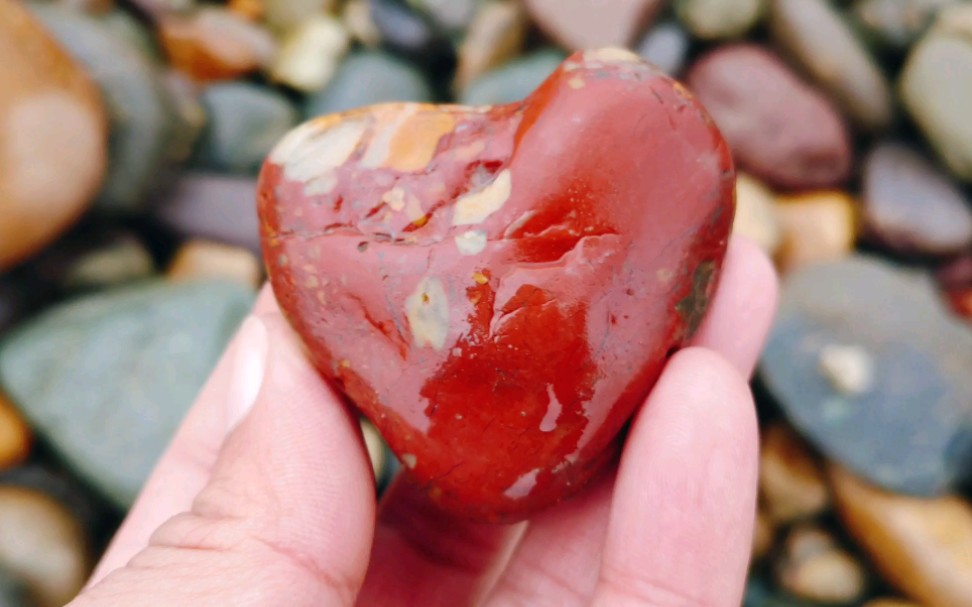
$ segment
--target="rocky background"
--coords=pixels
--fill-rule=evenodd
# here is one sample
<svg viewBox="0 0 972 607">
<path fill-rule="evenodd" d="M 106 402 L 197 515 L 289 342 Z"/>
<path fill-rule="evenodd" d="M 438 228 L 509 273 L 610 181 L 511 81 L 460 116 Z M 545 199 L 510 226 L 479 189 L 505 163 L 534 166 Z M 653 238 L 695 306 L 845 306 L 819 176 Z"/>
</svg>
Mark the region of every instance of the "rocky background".
<svg viewBox="0 0 972 607">
<path fill-rule="evenodd" d="M 784 280 L 779 316 L 754 385 L 762 422 L 761 489 L 747 606 L 860 605 L 883 607 L 972 605 L 972 219 L 972 4 L 954 0 L 233 0 L 226 3 L 197 0 L 0 0 L 0 606 L 60 606 L 76 592 L 251 302 L 262 276 L 254 206 L 255 173 L 273 143 L 303 118 L 378 102 L 398 100 L 496 104 L 525 97 L 573 48 L 625 45 L 685 82 L 707 107 L 731 144 L 739 167 L 737 231 L 753 238 L 774 258 Z M 393 473 L 396 463 L 366 426 L 379 486 Z"/>
</svg>

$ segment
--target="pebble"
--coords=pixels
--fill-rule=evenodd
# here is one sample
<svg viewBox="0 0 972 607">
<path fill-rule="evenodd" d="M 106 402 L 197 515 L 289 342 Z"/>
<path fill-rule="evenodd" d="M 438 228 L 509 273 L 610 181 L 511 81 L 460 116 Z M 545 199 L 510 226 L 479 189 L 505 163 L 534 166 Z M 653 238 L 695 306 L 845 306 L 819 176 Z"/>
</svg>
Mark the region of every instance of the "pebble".
<svg viewBox="0 0 972 607">
<path fill-rule="evenodd" d="M 117 228 L 85 226 L 81 229 L 73 232 L 46 251 L 29 265 L 35 276 L 59 292 L 90 290 L 109 287 L 149 277 L 155 272 L 154 259 L 143 242 L 134 233 Z"/>
<path fill-rule="evenodd" d="M 22 581 L 35 607 L 62 607 L 81 590 L 89 571 L 87 539 L 82 528 L 65 508 L 42 493 L 21 487 L 0 486 L 0 566 L 16 579 Z"/>
<path fill-rule="evenodd" d="M 250 309 L 254 296 L 252 290 L 227 282 L 196 282 L 181 284 L 149 281 L 74 299 L 44 311 L 8 334 L 0 344 L 0 378 L 8 394 L 36 429 L 77 472 L 121 508 L 129 507 L 239 323 Z"/>
<path fill-rule="evenodd" d="M 519 54 L 524 43 L 529 26 L 527 16 L 520 2 L 510 0 L 491 0 L 481 5 L 459 49 L 457 70 L 454 82 L 455 90 L 461 90 L 482 74 L 510 60 Z"/>
<path fill-rule="evenodd" d="M 250 250 L 223 244 L 199 240 L 188 240 L 180 247 L 169 266 L 166 276 L 173 281 L 182 281 L 223 279 L 241 284 L 255 290 L 260 284 L 263 272 L 261 262 Z"/>
<path fill-rule="evenodd" d="M 642 58 L 656 66 L 667 74 L 674 77 L 680 75 L 685 65 L 691 43 L 688 35 L 685 31 L 677 22 L 669 20 L 657 24 L 648 31 L 636 46 L 636 51 Z"/>
<path fill-rule="evenodd" d="M 972 204 L 952 180 L 918 153 L 901 143 L 889 142 L 878 145 L 868 154 L 864 165 L 862 206 L 865 228 L 873 238 L 890 249 L 900 253 L 915 253 L 925 255 L 948 255 L 956 253 L 972 245 Z"/>
<path fill-rule="evenodd" d="M 763 430 L 760 456 L 759 487 L 762 504 L 767 516 L 776 523 L 783 524 L 812 518 L 822 513 L 829 507 L 830 497 L 822 469 L 800 438 L 784 425 L 777 423 Z"/>
<path fill-rule="evenodd" d="M 761 361 L 761 375 L 766 388 L 795 428 L 827 458 L 842 464 L 891 491 L 930 495 L 946 491 L 967 473 L 972 454 L 972 374 L 972 328 L 949 314 L 929 276 L 922 272 L 900 269 L 872 256 L 853 256 L 841 261 L 807 266 L 788 275 L 783 283 L 777 317 Z"/>
<path fill-rule="evenodd" d="M 381 42 L 381 34 L 371 16 L 371 9 L 368 0 L 348 0 L 342 13 L 342 22 L 351 36 L 366 47 L 371 48 L 377 47 Z"/>
<path fill-rule="evenodd" d="M 271 88 L 239 81 L 213 84 L 202 90 L 201 101 L 209 119 L 199 141 L 196 153 L 196 163 L 201 167 L 218 171 L 240 174 L 257 174 L 264 159 L 274 146 L 299 120 L 298 112 L 286 97 Z"/>
<path fill-rule="evenodd" d="M 736 175 L 736 210 L 733 226 L 733 233 L 746 237 L 753 241 L 768 255 L 772 257 L 778 248 L 781 240 L 781 232 L 775 210 L 775 197 L 769 189 L 753 177 L 741 172 Z"/>
<path fill-rule="evenodd" d="M 756 561 L 766 556 L 773 546 L 775 532 L 774 523 L 761 507 L 757 511 L 754 527 L 753 543 L 751 555 L 751 560 Z"/>
<path fill-rule="evenodd" d="M 460 93 L 460 104 L 476 106 L 498 105 L 522 100 L 541 84 L 560 64 L 566 56 L 562 52 L 551 49 L 543 49 L 524 56 L 485 74 L 473 82 Z"/>
<path fill-rule="evenodd" d="M 539 27 L 555 41 L 569 50 L 578 50 L 605 47 L 621 47 L 630 46 L 665 5 L 663 0 L 617 0 L 607 3 L 601 0 L 525 0 L 525 6 Z"/>
<path fill-rule="evenodd" d="M 84 73 L 16 0 L 0 0 L 0 66 L 0 138 L 0 272 L 33 254 L 53 240 L 87 210 L 99 188 L 106 168 L 107 131 L 105 113 L 97 90 Z"/>
<path fill-rule="evenodd" d="M 439 26 L 451 32 L 460 32 L 468 29 L 479 7 L 493 0 L 408 0 L 410 5 L 425 13 Z"/>
<path fill-rule="evenodd" d="M 86 70 L 99 87 L 107 109 L 111 131 L 108 172 L 97 205 L 103 210 L 132 212 L 144 206 L 149 190 L 158 184 L 171 153 L 177 131 L 175 105 L 166 88 L 159 68 L 126 38 L 115 33 L 96 18 L 52 5 L 32 4 L 31 8 L 65 48 Z"/>
<path fill-rule="evenodd" d="M 310 92 L 318 90 L 325 86 L 333 76 L 341 59 L 348 49 L 350 41 L 347 33 L 337 19 L 326 15 L 317 15 L 303 20 L 302 24 L 294 29 L 284 38 L 270 71 L 272 78 L 276 81 L 303 92 Z"/>
<path fill-rule="evenodd" d="M 910 52 L 899 81 L 900 94 L 905 107 L 947 167 L 956 176 L 966 181 L 972 181 L 972 120 L 968 120 L 968 109 L 972 103 L 972 41 L 951 35 L 933 34 L 918 43 Z"/>
<path fill-rule="evenodd" d="M 188 172 L 183 174 L 167 197 L 154 210 L 154 218 L 157 223 L 183 238 L 196 238 L 240 246 L 260 255 L 259 228 L 256 211 L 256 179 L 249 177 L 240 177 Z"/>
<path fill-rule="evenodd" d="M 689 70 L 686 83 L 707 109 L 729 143 L 740 166 L 774 187 L 789 189 L 804 189 L 836 187 L 848 179 L 852 161 L 849 135 L 838 113 L 825 97 L 805 84 L 773 54 L 759 46 L 743 43 L 723 46 L 702 56 Z"/>
<path fill-rule="evenodd" d="M 452 41 L 446 32 L 425 15 L 413 9 L 406 0 L 368 0 L 369 13 L 376 30 L 380 33 L 381 42 L 391 50 L 406 56 L 427 67 L 429 73 L 441 77 L 453 71 L 456 63 L 456 52 Z"/>
<path fill-rule="evenodd" d="M 325 88 L 306 97 L 303 112 L 305 117 L 310 118 L 380 103 L 400 101 L 421 102 L 430 102 L 433 98 L 431 90 L 423 75 L 410 63 L 381 51 L 361 51 L 350 54 L 342 63 L 331 82 Z"/>
<path fill-rule="evenodd" d="M 849 533 L 858 543 L 889 582 L 911 598 L 922 604 L 938 607 L 966 607 L 972 603 L 972 508 L 968 501 L 953 495 L 930 499 L 922 499 L 880 491 L 835 465 L 831 475 L 838 511 Z"/>
<path fill-rule="evenodd" d="M 774 210 L 781 229 L 781 241 L 777 257 L 781 271 L 787 272 L 803 265 L 841 259 L 849 255 L 853 248 L 857 233 L 855 202 L 848 194 L 840 191 L 819 191 L 796 195 L 780 196 Z"/>
<path fill-rule="evenodd" d="M 840 548 L 834 538 L 826 530 L 810 525 L 793 528 L 784 542 L 780 557 L 775 564 L 775 575 L 779 586 L 796 597 L 825 604 L 846 604 L 858 602 L 866 591 L 866 574 L 861 563 L 846 551 Z"/>
<path fill-rule="evenodd" d="M 286 34 L 300 27 L 303 23 L 320 15 L 333 13 L 339 4 L 339 0 L 262 0 L 263 16 L 266 23 L 271 29 L 280 34 Z"/>
<path fill-rule="evenodd" d="M 754 27 L 764 13 L 766 6 L 766 0 L 676 0 L 674 4 L 676 13 L 679 19 L 694 36 L 703 40 L 723 40 L 741 37 Z"/>
<path fill-rule="evenodd" d="M 276 51 L 275 41 L 265 29 L 225 8 L 211 6 L 199 10 L 189 15 L 175 15 L 162 19 L 158 24 L 158 34 L 171 66 L 199 81 L 225 80 L 234 78 L 268 67 Z"/>
<path fill-rule="evenodd" d="M 769 25 L 773 41 L 787 52 L 834 100 L 857 125 L 867 131 L 877 131 L 888 126 L 893 118 L 893 101 L 889 84 L 881 71 L 852 29 L 827 0 L 770 0 L 770 12 Z"/>
<path fill-rule="evenodd" d="M 854 16 L 869 36 L 875 39 L 883 46 L 899 52 L 905 50 L 918 39 L 931 24 L 939 10 L 962 0 L 857 0 L 853 5 L 852 11 Z"/>
<path fill-rule="evenodd" d="M 4 395 L 0 392 L 0 471 L 8 470 L 21 464 L 26 460 L 30 452 L 32 437 L 30 428 L 18 410 Z"/>
</svg>

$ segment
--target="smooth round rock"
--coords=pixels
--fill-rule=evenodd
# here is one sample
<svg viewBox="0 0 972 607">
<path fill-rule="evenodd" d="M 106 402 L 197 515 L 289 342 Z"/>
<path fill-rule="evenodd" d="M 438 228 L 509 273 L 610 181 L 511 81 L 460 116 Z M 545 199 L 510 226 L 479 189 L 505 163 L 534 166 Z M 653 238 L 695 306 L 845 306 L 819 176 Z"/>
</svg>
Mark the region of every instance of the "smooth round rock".
<svg viewBox="0 0 972 607">
<path fill-rule="evenodd" d="M 304 107 L 304 115 L 309 118 L 376 104 L 397 101 L 432 102 L 432 92 L 424 77 L 413 65 L 392 55 L 379 51 L 364 51 L 351 54 L 342 62 L 330 83 L 323 89 L 308 95 Z"/>
<path fill-rule="evenodd" d="M 237 326 L 249 310 L 253 300 L 253 290 L 225 282 L 198 282 L 179 284 L 148 282 L 110 290 L 61 304 L 24 323 L 0 342 L 0 379 L 8 393 L 37 430 L 78 473 L 120 507 L 129 507 Z"/>
<path fill-rule="evenodd" d="M 457 72 L 454 81 L 454 88 L 461 90 L 480 75 L 504 63 L 518 55 L 524 43 L 529 25 L 527 16 L 521 4 L 514 0 L 492 0 L 483 4 L 477 13 L 459 49 Z"/>
<path fill-rule="evenodd" d="M 849 135 L 838 113 L 825 97 L 801 81 L 774 55 L 761 47 L 750 44 L 732 44 L 704 54 L 690 69 L 686 80 L 689 87 L 706 107 L 728 141 L 740 166 L 772 186 L 790 189 L 832 188 L 846 181 L 850 173 L 852 159 Z"/>
<path fill-rule="evenodd" d="M 968 118 L 969 107 L 972 103 L 972 40 L 946 35 L 931 35 L 916 45 L 909 55 L 901 74 L 899 84 L 902 101 L 912 117 L 945 164 L 954 175 L 966 181 L 972 181 L 972 122 Z"/>
<path fill-rule="evenodd" d="M 97 89 L 72 59 L 17 0 L 0 0 L 0 77 L 0 272 L 28 257 L 52 241 L 87 210 L 100 187 L 106 165 L 107 138 L 106 117 Z"/>
<path fill-rule="evenodd" d="M 337 19 L 326 15 L 317 15 L 306 19 L 283 38 L 280 48 L 270 69 L 270 74 L 273 80 L 303 92 L 310 92 L 318 90 L 325 86 L 333 76 L 341 59 L 348 49 L 350 41 L 347 33 Z"/>
<path fill-rule="evenodd" d="M 30 428 L 14 405 L 8 400 L 6 396 L 0 393 L 0 471 L 7 470 L 23 463 L 28 457 L 32 441 L 32 434 Z"/>
<path fill-rule="evenodd" d="M 347 0 L 341 15 L 342 22 L 352 38 L 371 49 L 378 47 L 381 42 L 381 34 L 371 16 L 371 10 L 369 0 Z"/>
<path fill-rule="evenodd" d="M 203 90 L 201 98 L 208 120 L 198 144 L 196 160 L 201 167 L 238 174 L 255 174 L 266 156 L 273 147 L 299 120 L 298 113 L 288 99 L 273 89 L 244 82 L 229 82 L 210 85 Z"/>
<path fill-rule="evenodd" d="M 767 516 L 777 523 L 784 524 L 815 517 L 827 509 L 830 502 L 829 490 L 821 468 L 801 440 L 782 424 L 775 424 L 763 431 L 760 454 L 759 479 L 759 489 L 763 507 Z"/>
<path fill-rule="evenodd" d="M 805 265 L 842 259 L 851 253 L 857 236 L 856 206 L 854 200 L 842 191 L 819 191 L 805 194 L 779 197 L 774 209 L 781 234 L 781 242 L 777 252 L 777 259 L 780 270 L 786 272 Z"/>
<path fill-rule="evenodd" d="M 238 283 L 252 289 L 259 287 L 263 272 L 260 260 L 249 250 L 224 244 L 198 240 L 191 240 L 182 244 L 170 264 L 166 274 L 169 280 L 174 281 L 225 280 Z"/>
<path fill-rule="evenodd" d="M 460 103 L 467 105 L 498 105 L 523 99 L 545 80 L 560 64 L 566 56 L 561 52 L 551 49 L 544 49 L 523 56 L 503 66 L 485 74 L 472 83 L 460 93 Z"/>
<path fill-rule="evenodd" d="M 902 270 L 870 256 L 855 256 L 839 262 L 807 266 L 790 274 L 784 281 L 777 318 L 761 361 L 761 374 L 768 389 L 797 430 L 828 457 L 889 490 L 917 494 L 936 494 L 947 490 L 969 472 L 972 455 L 972 347 L 972 328 L 949 314 L 928 276 L 918 272 Z"/>
<path fill-rule="evenodd" d="M 645 60 L 655 65 L 667 74 L 674 76 L 680 75 L 685 64 L 691 42 L 689 36 L 681 26 L 675 21 L 665 21 L 651 28 L 636 46 L 636 52 Z"/>
<path fill-rule="evenodd" d="M 736 180 L 736 213 L 734 217 L 733 232 L 750 239 L 771 257 L 779 247 L 782 237 L 775 209 L 775 197 L 772 192 L 756 179 L 744 173 L 738 173 Z"/>
<path fill-rule="evenodd" d="M 866 571 L 860 562 L 840 547 L 832 536 L 821 528 L 813 526 L 802 526 L 792 529 L 783 545 L 781 555 L 774 564 L 775 574 L 779 586 L 795 597 L 826 604 L 847 604 L 859 602 L 867 589 Z"/>
<path fill-rule="evenodd" d="M 875 147 L 867 156 L 864 167 L 862 205 L 865 228 L 876 241 L 897 252 L 927 255 L 947 255 L 956 253 L 972 245 L 972 204 L 949 176 L 940 171 L 920 154 L 900 143 L 885 143 Z"/>
<path fill-rule="evenodd" d="M 337 0 L 261 0 L 264 21 L 273 30 L 281 34 L 285 34 L 297 28 L 309 18 L 315 15 L 332 13 L 339 3 Z"/>
<path fill-rule="evenodd" d="M 87 545 L 88 541 L 81 526 L 64 507 L 46 495 L 23 487 L 0 486 L 0 566 L 25 584 L 32 601 L 37 607 L 61 607 L 74 598 L 84 584 L 90 568 Z"/>
<path fill-rule="evenodd" d="M 175 106 L 163 82 L 159 68 L 127 39 L 115 33 L 98 19 L 82 13 L 44 4 L 32 4 L 31 8 L 41 19 L 58 40 L 86 70 L 98 86 L 107 109 L 111 131 L 108 174 L 96 205 L 105 210 L 129 211 L 138 210 L 146 201 L 149 190 L 157 184 L 174 145 L 177 120 Z"/>
<path fill-rule="evenodd" d="M 456 63 L 456 50 L 450 37 L 426 15 L 412 8 L 406 0 L 367 0 L 372 22 L 379 33 L 383 44 L 393 51 L 416 60 L 419 64 L 427 67 L 430 74 L 442 75 L 452 72 Z"/>
<path fill-rule="evenodd" d="M 168 196 L 157 205 L 153 213 L 154 221 L 183 238 L 196 238 L 240 246 L 259 254 L 261 250 L 259 239 L 259 226 L 256 210 L 256 179 L 248 177 L 237 177 L 187 172 L 181 176 Z"/>
<path fill-rule="evenodd" d="M 852 11 L 854 16 L 870 36 L 878 40 L 881 45 L 899 51 L 906 50 L 933 22 L 936 14 L 941 8 L 954 4 L 963 0 L 857 0 L 853 5 Z"/>
<path fill-rule="evenodd" d="M 582 50 L 603 47 L 620 47 L 629 46 L 666 4 L 660 0 L 614 0 L 608 3 L 601 0 L 525 0 L 525 4 L 533 19 L 548 36 L 568 50 Z"/>
<path fill-rule="evenodd" d="M 877 131 L 887 127 L 893 116 L 893 101 L 889 85 L 881 71 L 850 27 L 827 0 L 770 0 L 769 26 L 774 42 L 789 53 L 859 127 L 868 131 Z"/>
<path fill-rule="evenodd" d="M 758 21 L 766 8 L 766 0 L 676 0 L 674 4 L 676 15 L 692 35 L 703 40 L 720 40 L 740 37 L 750 30 Z"/>
<path fill-rule="evenodd" d="M 921 499 L 884 492 L 871 486 L 844 470 L 834 467 L 831 476 L 838 510 L 848 532 L 866 553 L 887 581 L 922 605 L 953 607 L 972 605 L 972 534 L 972 505 L 966 500 L 954 495 L 931 499 Z"/>
</svg>

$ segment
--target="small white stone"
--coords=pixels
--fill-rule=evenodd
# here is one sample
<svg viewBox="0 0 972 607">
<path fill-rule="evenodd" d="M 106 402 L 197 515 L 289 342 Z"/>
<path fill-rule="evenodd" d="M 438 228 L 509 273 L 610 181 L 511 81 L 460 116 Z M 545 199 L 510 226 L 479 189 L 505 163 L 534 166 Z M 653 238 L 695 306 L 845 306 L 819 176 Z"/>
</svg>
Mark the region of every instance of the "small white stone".
<svg viewBox="0 0 972 607">
<path fill-rule="evenodd" d="M 862 346 L 833 344 L 821 349 L 818 359 L 819 369 L 835 390 L 845 395 L 856 395 L 869 391 L 873 385 L 874 377 L 874 362 L 872 357 Z"/>
</svg>

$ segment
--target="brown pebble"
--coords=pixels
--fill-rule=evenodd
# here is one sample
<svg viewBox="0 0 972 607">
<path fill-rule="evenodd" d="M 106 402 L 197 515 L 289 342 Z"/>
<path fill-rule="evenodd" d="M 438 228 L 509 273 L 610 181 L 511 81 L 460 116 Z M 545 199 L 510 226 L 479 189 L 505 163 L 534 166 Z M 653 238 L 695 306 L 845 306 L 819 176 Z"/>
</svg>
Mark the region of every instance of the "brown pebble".
<svg viewBox="0 0 972 607">
<path fill-rule="evenodd" d="M 754 533 L 751 560 L 756 561 L 762 558 L 768 554 L 773 545 L 775 537 L 775 532 L 774 523 L 761 507 L 757 512 L 754 527 Z"/>
<path fill-rule="evenodd" d="M 854 202 L 848 194 L 840 191 L 821 191 L 791 196 L 781 196 L 775 209 L 782 233 L 782 241 L 778 255 L 779 268 L 785 272 L 806 264 L 837 260 L 845 257 L 851 253 L 857 236 L 857 222 Z"/>
<path fill-rule="evenodd" d="M 864 567 L 850 554 L 841 548 L 828 532 L 816 526 L 800 526 L 791 530 L 784 543 L 782 552 L 775 566 L 775 573 L 778 584 L 793 596 L 825 604 L 847 604 L 859 600 L 865 591 L 867 582 Z"/>
<path fill-rule="evenodd" d="M 736 184 L 736 212 L 733 225 L 733 233 L 749 238 L 754 242 L 770 256 L 774 255 L 780 243 L 781 236 L 778 222 L 775 211 L 775 198 L 772 192 L 756 179 L 744 173 L 737 173 Z"/>
<path fill-rule="evenodd" d="M 765 429 L 762 436 L 759 476 L 760 480 L 760 493 L 766 513 L 773 521 L 783 524 L 816 516 L 826 510 L 830 502 L 829 491 L 821 468 L 801 439 L 784 424 L 774 424 Z"/>
<path fill-rule="evenodd" d="M 167 271 L 167 277 L 174 281 L 220 278 L 238 282 L 249 287 L 258 287 L 262 277 L 262 268 L 258 259 L 246 249 L 208 241 L 192 240 L 184 243 L 177 252 Z"/>
<path fill-rule="evenodd" d="M 29 455 L 32 441 L 31 430 L 27 423 L 16 408 L 4 395 L 0 394 L 0 471 L 4 471 L 23 463 Z"/>
</svg>

